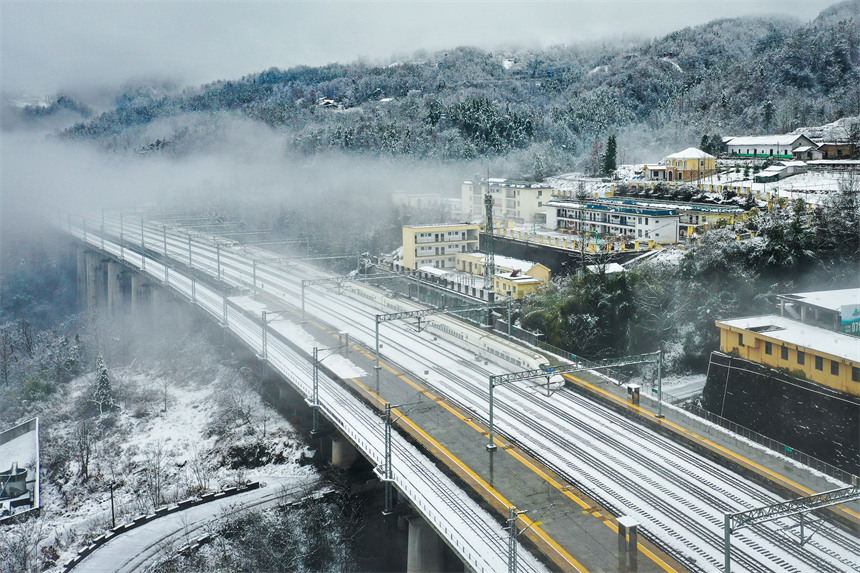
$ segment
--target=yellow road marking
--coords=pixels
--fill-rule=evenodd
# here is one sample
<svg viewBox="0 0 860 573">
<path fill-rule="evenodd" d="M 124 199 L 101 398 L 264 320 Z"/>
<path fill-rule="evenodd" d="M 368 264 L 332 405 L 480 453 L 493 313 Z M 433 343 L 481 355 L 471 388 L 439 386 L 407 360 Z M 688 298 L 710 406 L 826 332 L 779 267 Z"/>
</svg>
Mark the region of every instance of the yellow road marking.
<svg viewBox="0 0 860 573">
<path fill-rule="evenodd" d="M 666 419 L 657 419 L 655 414 L 637 405 L 629 404 L 623 399 L 578 377 L 568 374 L 563 375 L 569 378 L 597 393 L 604 395 L 614 402 L 623 404 L 627 408 L 632 410 L 643 417 L 654 417 L 659 424 L 669 426 L 675 429 L 678 433 L 686 435 L 696 441 L 704 443 L 723 453 L 729 458 L 734 458 L 743 463 L 753 467 L 774 478 L 774 481 L 780 481 L 807 495 L 815 494 L 813 490 L 795 482 L 770 469 L 759 464 L 686 428 Z M 860 519 L 860 514 L 843 506 L 839 506 L 842 511 Z"/>
<path fill-rule="evenodd" d="M 483 427 L 461 413 L 442 398 L 434 395 L 431 391 L 391 367 L 385 361 L 379 360 L 380 367 L 423 394 L 467 425 L 482 435 L 487 437 L 488 433 Z M 570 491 L 570 485 L 561 483 L 516 451 L 500 437 L 496 435 L 495 440 L 502 449 L 531 470 L 555 489 L 583 508 L 592 507 Z M 505 507 L 513 505 L 482 478 L 411 420 L 400 413 L 401 417 L 411 427 L 483 487 L 500 503 Z M 542 540 L 555 549 L 562 557 L 581 571 L 587 571 L 581 564 L 542 529 L 525 516 L 520 516 L 527 526 L 531 525 L 530 529 L 540 536 Z M 640 543 L 637 548 L 662 569 L 669 573 L 675 572 L 675 569 L 647 547 Z M 385 400 L 357 378 L 350 379 L 381 405 L 386 404 Z M 617 534 L 618 528 L 612 520 L 602 516 L 599 512 L 589 512 Z M 370 360 L 376 361 L 375 354 L 353 344 L 352 349 Z M 332 331 L 314 320 L 309 320 L 317 327 L 333 336 Z"/>
<path fill-rule="evenodd" d="M 498 503 L 505 507 L 509 507 L 513 504 L 456 456 L 409 418 L 395 408 L 391 411 L 398 414 L 399 421 L 407 425 L 469 476 L 486 491 L 495 498 Z M 520 519 L 537 535 L 546 543 L 559 553 L 564 559 L 578 571 L 587 573 L 587 569 L 566 551 L 539 526 L 541 522 L 535 522 L 526 516 L 521 514 Z M 362 388 L 367 394 L 384 403 L 384 400 L 358 379 L 353 377 L 352 381 Z"/>
</svg>

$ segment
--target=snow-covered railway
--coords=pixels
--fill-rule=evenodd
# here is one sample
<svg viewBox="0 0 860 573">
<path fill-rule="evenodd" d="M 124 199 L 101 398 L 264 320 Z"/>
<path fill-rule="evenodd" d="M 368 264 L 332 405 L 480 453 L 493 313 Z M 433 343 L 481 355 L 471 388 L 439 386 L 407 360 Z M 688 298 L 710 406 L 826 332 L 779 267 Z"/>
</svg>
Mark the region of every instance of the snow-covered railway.
<svg viewBox="0 0 860 573">
<path fill-rule="evenodd" d="M 757 485 L 596 404 L 570 392 L 559 392 L 547 399 L 532 387 L 511 385 L 497 389 L 495 427 L 614 512 L 638 516 L 643 534 L 694 569 L 717 572 L 722 564 L 722 514 L 778 501 L 777 497 Z M 486 419 L 487 399 L 487 377 L 494 372 L 536 368 L 541 358 L 516 345 L 448 317 L 437 315 L 421 334 L 402 323 L 387 323 L 380 333 L 385 357 L 414 372 L 427 371 L 426 382 L 441 394 Z M 830 524 L 822 524 L 818 536 L 801 548 L 795 546 L 784 519 L 736 534 L 732 548 L 736 571 L 765 571 L 777 568 L 788 571 L 860 571 L 858 541 Z M 305 294 L 308 311 L 371 348 L 375 313 L 421 309 L 416 303 L 387 295 L 385 291 L 365 284 L 347 283 L 338 294 L 323 287 L 308 288 Z M 221 277 L 234 286 L 250 286 L 253 265 L 238 248 L 221 248 L 220 253 L 207 243 L 192 241 L 192 263 L 194 267 L 215 276 L 220 261 Z M 318 278 L 325 275 L 302 261 L 291 261 L 289 271 L 267 263 L 256 264 L 257 288 L 295 306 L 302 278 Z M 187 265 L 188 238 L 168 230 L 168 257 Z M 147 231 L 147 245 L 164 234 L 160 228 Z M 414 351 L 416 343 L 423 345 L 420 353 Z"/>
<path fill-rule="evenodd" d="M 489 572 L 507 569 L 508 539 L 495 519 L 479 507 L 447 477 L 436 468 L 433 462 L 395 433 L 392 437 L 392 446 L 397 463 L 394 469 L 395 484 L 438 531 L 444 532 L 449 543 L 471 570 Z M 319 390 L 321 409 L 375 464 L 384 461 L 384 444 L 382 423 L 377 414 L 359 401 L 344 388 L 321 372 Z M 250 310 L 196 281 L 192 290 L 192 278 L 172 269 L 168 274 L 168 285 L 200 306 L 214 318 L 224 321 L 233 332 L 254 351 L 260 352 L 262 348 L 260 324 Z M 267 339 L 267 353 L 269 364 L 290 380 L 299 391 L 309 397 L 312 380 L 312 367 L 307 358 L 294 350 L 275 330 Z M 143 266 L 143 257 L 109 239 L 103 242 L 91 234 L 84 240 L 90 245 L 124 260 L 140 270 Z M 517 571 L 542 572 L 546 569 L 525 551 L 520 551 Z M 164 277 L 164 266 L 148 258 L 145 272 L 157 280 Z M 84 239 L 81 229 L 69 229 L 74 235 Z"/>
</svg>

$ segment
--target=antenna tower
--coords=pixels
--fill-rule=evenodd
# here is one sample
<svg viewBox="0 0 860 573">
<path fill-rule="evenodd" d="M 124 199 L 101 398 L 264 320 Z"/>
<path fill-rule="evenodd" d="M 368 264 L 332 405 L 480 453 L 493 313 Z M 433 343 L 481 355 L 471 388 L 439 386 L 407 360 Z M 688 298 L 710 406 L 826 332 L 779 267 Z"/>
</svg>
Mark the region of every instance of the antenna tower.
<svg viewBox="0 0 860 573">
<path fill-rule="evenodd" d="M 487 192 L 484 197 L 485 215 L 486 258 L 484 266 L 484 288 L 488 293 L 488 300 L 493 301 L 493 289 L 495 272 L 494 247 L 493 198 L 490 193 L 490 182 L 488 173 L 487 184 Z"/>
</svg>

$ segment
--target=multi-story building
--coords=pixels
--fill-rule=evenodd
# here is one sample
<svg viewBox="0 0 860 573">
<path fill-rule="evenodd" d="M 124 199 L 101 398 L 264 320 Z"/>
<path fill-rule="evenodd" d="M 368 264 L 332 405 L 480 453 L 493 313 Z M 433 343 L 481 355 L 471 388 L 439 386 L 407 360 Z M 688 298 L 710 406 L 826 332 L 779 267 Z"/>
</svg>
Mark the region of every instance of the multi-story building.
<svg viewBox="0 0 860 573">
<path fill-rule="evenodd" d="M 600 200 L 588 201 L 569 201 L 553 200 L 547 203 L 547 228 L 580 233 L 606 235 L 624 240 L 652 240 L 656 243 L 665 244 L 678 242 L 680 213 L 676 209 L 661 207 L 645 206 L 615 201 Z"/>
<path fill-rule="evenodd" d="M 461 187 L 461 200 L 464 216 L 471 221 L 484 220 L 484 197 L 488 190 L 494 201 L 493 217 L 496 222 L 507 221 L 521 224 L 534 223 L 545 223 L 545 206 L 552 196 L 552 186 L 542 183 L 494 178 L 464 181 Z"/>
<path fill-rule="evenodd" d="M 694 147 L 691 147 L 667 156 L 658 164 L 652 164 L 644 165 L 642 170 L 648 180 L 691 182 L 713 175 L 716 170 L 716 157 Z"/>
<path fill-rule="evenodd" d="M 422 266 L 428 266 L 444 269 L 454 269 L 456 265 L 456 254 L 474 252 L 479 250 L 479 235 L 480 227 L 476 224 L 433 224 L 431 225 L 411 225 L 402 227 L 403 246 L 402 261 L 403 267 L 414 270 Z"/>
<path fill-rule="evenodd" d="M 600 200 L 601 202 L 648 207 L 671 209 L 679 213 L 679 238 L 683 239 L 692 236 L 695 232 L 707 230 L 719 225 L 731 225 L 746 219 L 746 212 L 740 207 L 736 205 L 716 205 L 704 203 L 686 202 L 652 199 L 637 199 L 622 197 L 608 197 Z"/>
</svg>

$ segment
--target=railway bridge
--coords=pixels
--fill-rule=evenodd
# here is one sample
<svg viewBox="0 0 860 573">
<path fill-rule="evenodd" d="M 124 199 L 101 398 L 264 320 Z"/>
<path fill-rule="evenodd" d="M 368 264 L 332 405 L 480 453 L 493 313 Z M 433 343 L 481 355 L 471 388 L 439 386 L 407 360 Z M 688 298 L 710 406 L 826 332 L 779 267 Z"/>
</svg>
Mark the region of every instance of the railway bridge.
<svg viewBox="0 0 860 573">
<path fill-rule="evenodd" d="M 539 351 L 440 313 L 427 318 L 423 329 L 403 321 L 379 322 L 381 314 L 423 308 L 365 281 L 324 280 L 333 277 L 300 258 L 288 259 L 259 247 L 243 246 L 176 221 L 140 219 L 133 227 L 120 215 L 95 222 L 84 217 L 66 218 L 59 225 L 79 242 L 78 284 L 88 306 L 112 312 L 142 312 L 175 296 L 199 308 L 250 349 L 335 430 L 328 438 L 332 464 L 346 467 L 361 455 L 377 468 L 393 506 L 410 507 L 408 571 L 442 570 L 444 543 L 470 571 L 722 571 L 726 553 L 725 516 L 806 495 L 847 486 L 852 477 L 834 472 L 830 476 L 802 467 L 667 405 L 631 404 L 624 389 L 598 370 L 565 374 L 565 387 L 549 390 L 528 381 L 492 388 L 493 377 L 523 370 Z M 785 516 L 736 533 L 731 544 L 732 571 L 860 571 L 859 516 L 856 499 L 806 517 L 806 528 L 817 527 L 815 535 L 799 543 L 794 537 L 797 516 Z M 320 350 L 339 353 L 338 359 L 320 359 Z M 492 434 L 490 406 L 493 393 L 495 405 Z"/>
</svg>

